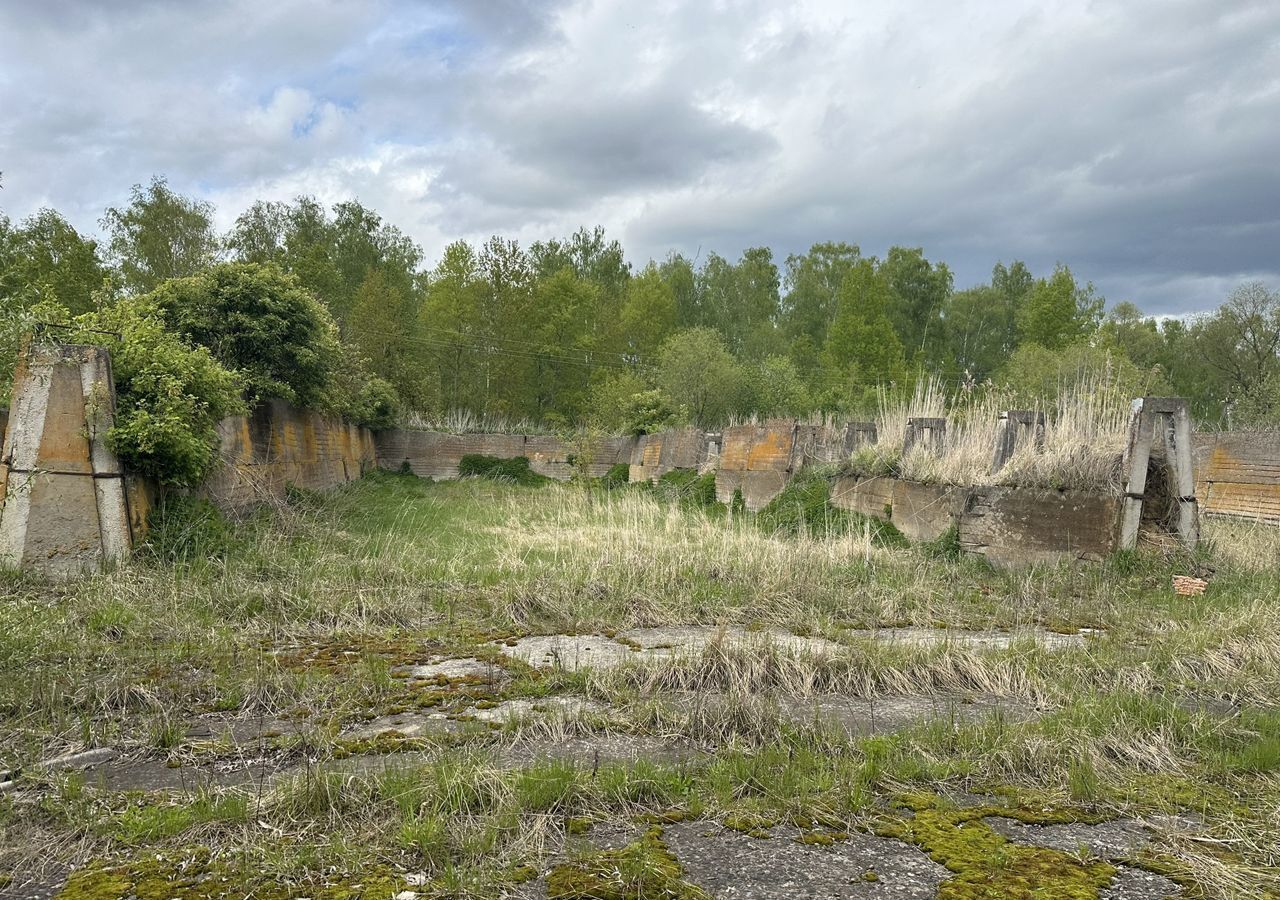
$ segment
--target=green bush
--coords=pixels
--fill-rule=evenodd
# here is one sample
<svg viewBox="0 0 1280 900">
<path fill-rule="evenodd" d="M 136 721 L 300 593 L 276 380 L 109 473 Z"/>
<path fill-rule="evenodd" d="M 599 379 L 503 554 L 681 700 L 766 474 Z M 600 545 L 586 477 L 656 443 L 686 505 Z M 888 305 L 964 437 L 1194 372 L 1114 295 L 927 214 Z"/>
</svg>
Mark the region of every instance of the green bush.
<svg viewBox="0 0 1280 900">
<path fill-rule="evenodd" d="M 217 423 L 226 416 L 244 412 L 241 379 L 223 366 L 204 348 L 193 348 L 165 328 L 159 312 L 143 299 L 122 301 L 98 313 L 79 316 L 73 320 L 73 330 L 58 337 L 106 346 L 111 355 L 117 398 L 114 427 L 107 433 L 107 442 L 128 470 L 166 485 L 193 487 L 202 482 L 217 461 Z M 68 321 L 65 317 L 50 321 Z"/>
<path fill-rule="evenodd" d="M 332 379 L 342 352 L 334 322 L 325 307 L 293 277 L 271 264 L 225 263 L 197 276 L 168 280 L 146 297 L 161 312 L 167 326 L 193 345 L 205 347 L 225 366 L 242 374 L 247 399 L 252 403 L 265 398 L 280 398 L 303 407 L 323 408 L 331 397 Z"/>
<path fill-rule="evenodd" d="M 629 484 L 630 466 L 625 463 L 618 463 L 611 466 L 606 473 L 601 479 L 601 485 L 608 489 L 620 488 Z"/>
<path fill-rule="evenodd" d="M 528 457 L 521 456 L 508 459 L 502 459 L 480 454 L 467 454 L 461 458 L 458 468 L 460 477 L 474 477 L 529 486 L 544 484 L 551 480 L 532 471 Z"/>
<path fill-rule="evenodd" d="M 659 497 L 693 507 L 713 508 L 718 506 L 715 489 L 715 471 L 700 474 L 694 469 L 674 469 L 661 476 L 654 488 Z"/>
<path fill-rule="evenodd" d="M 793 535 L 799 534 L 828 535 L 841 534 L 866 528 L 870 530 L 876 543 L 888 546 L 904 546 L 907 541 L 894 526 L 886 522 L 832 506 L 830 502 L 830 480 L 828 471 L 823 466 L 806 469 L 793 478 L 779 494 L 757 514 L 756 523 L 769 533 Z"/>
</svg>

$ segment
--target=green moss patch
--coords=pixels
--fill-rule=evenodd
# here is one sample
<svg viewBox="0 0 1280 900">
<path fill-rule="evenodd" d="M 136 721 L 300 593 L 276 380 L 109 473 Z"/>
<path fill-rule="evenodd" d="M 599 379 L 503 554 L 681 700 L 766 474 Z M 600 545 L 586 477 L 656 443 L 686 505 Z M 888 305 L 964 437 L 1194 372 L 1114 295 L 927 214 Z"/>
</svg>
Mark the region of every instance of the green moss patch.
<svg viewBox="0 0 1280 900">
<path fill-rule="evenodd" d="M 937 797 L 914 795 L 902 801 L 914 812 L 909 818 L 882 821 L 876 830 L 883 836 L 896 838 L 918 846 L 955 875 L 939 887 L 939 900 L 989 900 L 1021 898 L 1055 898 L 1059 900 L 1095 900 L 1116 875 L 1116 868 L 1105 861 L 1089 862 L 1060 851 L 1014 844 L 981 821 L 995 815 L 1018 817 L 1018 811 L 994 807 L 951 808 Z"/>
<path fill-rule="evenodd" d="M 683 869 L 662 840 L 662 828 L 653 825 L 639 840 L 621 849 L 600 851 L 584 857 L 573 863 L 556 866 L 547 877 L 548 895 L 551 900 L 633 900 L 638 897 L 647 900 L 711 900 L 706 892 L 682 880 Z"/>
</svg>

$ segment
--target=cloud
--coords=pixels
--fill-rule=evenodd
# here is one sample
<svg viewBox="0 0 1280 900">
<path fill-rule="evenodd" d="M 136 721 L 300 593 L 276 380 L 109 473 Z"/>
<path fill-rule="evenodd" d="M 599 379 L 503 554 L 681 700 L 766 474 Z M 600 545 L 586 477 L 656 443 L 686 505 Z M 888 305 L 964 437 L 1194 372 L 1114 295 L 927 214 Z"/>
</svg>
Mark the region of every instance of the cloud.
<svg viewBox="0 0 1280 900">
<path fill-rule="evenodd" d="M 131 184 L 165 173 L 175 188 L 216 201 L 224 225 L 252 201 L 311 193 L 329 202 L 356 195 L 420 241 L 432 259 L 449 240 L 501 233 L 527 241 L 599 223 L 621 238 L 634 261 L 702 248 L 734 256 L 747 246 L 770 245 L 780 257 L 822 240 L 851 240 L 871 254 L 905 243 L 953 265 L 960 286 L 986 279 L 995 260 L 1026 259 L 1038 272 L 1064 261 L 1113 300 L 1132 299 L 1151 312 L 1178 313 L 1215 306 L 1233 283 L 1250 276 L 1280 282 L 1280 6 L 1262 1 L 1142 0 L 1123 4 L 995 2 L 766 3 L 759 0 L 633 4 L 621 0 L 321 3 L 300 0 L 94 3 L 57 0 L 0 9 L 0 170 L 4 171 L 3 209 L 17 218 L 50 204 L 90 231 L 104 207 L 124 200 Z"/>
</svg>

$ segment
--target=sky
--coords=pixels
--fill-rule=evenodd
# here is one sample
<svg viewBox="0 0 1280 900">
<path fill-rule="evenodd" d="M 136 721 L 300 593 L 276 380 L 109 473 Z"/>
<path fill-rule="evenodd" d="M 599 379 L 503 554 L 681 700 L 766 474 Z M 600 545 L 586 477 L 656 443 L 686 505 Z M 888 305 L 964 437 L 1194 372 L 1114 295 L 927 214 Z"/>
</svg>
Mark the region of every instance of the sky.
<svg viewBox="0 0 1280 900">
<path fill-rule="evenodd" d="M 92 235 L 105 207 L 127 203 L 130 187 L 162 174 L 176 190 L 213 202 L 223 228 L 256 199 L 288 200 L 305 193 L 328 203 L 357 198 L 418 241 L 432 262 L 450 241 L 500 234 L 526 243 L 602 224 L 637 266 L 675 251 L 703 259 L 711 250 L 734 259 L 748 246 L 770 246 L 778 261 L 819 241 L 847 241 L 880 256 L 892 245 L 918 246 L 951 266 L 958 288 L 987 281 L 995 261 L 1024 260 L 1040 275 L 1062 262 L 1112 301 L 1130 300 L 1150 314 L 1177 315 L 1212 309 L 1237 283 L 1258 278 L 1280 289 L 1280 1 L 1114 0 L 1110 2 L 887 0 L 856 2 L 449 0 L 431 2 L 288 0 L 96 0 L 0 0 L 0 209 L 16 221 L 48 205 Z"/>
</svg>

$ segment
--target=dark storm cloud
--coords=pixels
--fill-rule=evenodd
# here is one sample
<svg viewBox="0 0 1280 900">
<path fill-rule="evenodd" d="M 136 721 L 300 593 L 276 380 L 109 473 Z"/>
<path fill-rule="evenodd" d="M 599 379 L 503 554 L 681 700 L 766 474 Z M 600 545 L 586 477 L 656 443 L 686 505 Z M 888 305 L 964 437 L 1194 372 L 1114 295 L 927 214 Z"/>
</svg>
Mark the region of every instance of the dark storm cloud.
<svg viewBox="0 0 1280 900">
<path fill-rule="evenodd" d="M 984 280 L 997 259 L 1025 258 L 1038 272 L 1064 261 L 1113 300 L 1132 299 L 1153 313 L 1180 313 L 1214 306 L 1235 281 L 1280 278 L 1280 5 L 1268 2 L 978 3 L 715 2 L 438 2 L 85 2 L 55 1 L 0 7 L 0 203 L 15 218 L 51 204 L 90 230 L 104 206 L 123 200 L 130 184 L 164 172 L 178 188 L 217 201 L 224 224 L 255 198 L 284 199 L 305 191 L 328 201 L 359 195 L 437 253 L 446 241 L 500 232 L 528 240 L 599 222 L 622 237 L 635 262 L 676 249 L 735 255 L 747 246 L 771 245 L 779 258 L 821 240 L 849 240 L 876 254 L 895 243 L 917 246 L 953 265 L 960 285 Z"/>
</svg>

